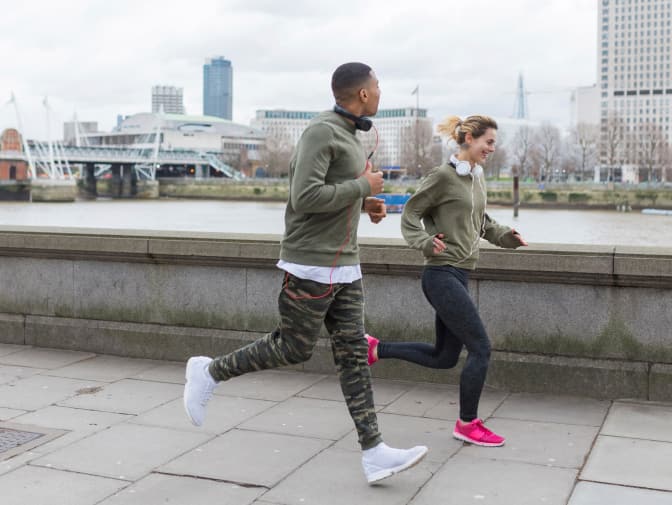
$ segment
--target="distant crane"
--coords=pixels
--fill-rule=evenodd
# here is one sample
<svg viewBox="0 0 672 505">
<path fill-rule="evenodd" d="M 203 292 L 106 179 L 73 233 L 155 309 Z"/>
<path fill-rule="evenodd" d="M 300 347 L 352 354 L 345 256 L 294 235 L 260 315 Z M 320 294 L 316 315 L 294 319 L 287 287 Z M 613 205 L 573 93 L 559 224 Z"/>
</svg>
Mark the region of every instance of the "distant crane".
<svg viewBox="0 0 672 505">
<path fill-rule="evenodd" d="M 518 77 L 517 88 L 515 92 L 516 96 L 514 106 L 513 118 L 518 119 L 529 119 L 529 108 L 527 96 L 533 94 L 547 94 L 560 93 L 573 92 L 576 87 L 566 87 L 532 91 L 525 90 L 523 75 L 521 71 Z"/>
</svg>

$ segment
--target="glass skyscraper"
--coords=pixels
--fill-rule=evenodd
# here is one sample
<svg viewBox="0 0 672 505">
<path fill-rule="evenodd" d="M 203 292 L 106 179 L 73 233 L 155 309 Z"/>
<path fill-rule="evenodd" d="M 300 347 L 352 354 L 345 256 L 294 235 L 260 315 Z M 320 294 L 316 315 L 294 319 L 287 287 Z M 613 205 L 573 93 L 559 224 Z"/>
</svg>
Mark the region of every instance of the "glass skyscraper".
<svg viewBox="0 0 672 505">
<path fill-rule="evenodd" d="M 207 60 L 203 68 L 203 111 L 204 115 L 219 117 L 225 119 L 232 120 L 232 105 L 233 87 L 232 83 L 233 73 L 233 69 L 230 61 L 222 57 L 217 57 Z"/>
</svg>

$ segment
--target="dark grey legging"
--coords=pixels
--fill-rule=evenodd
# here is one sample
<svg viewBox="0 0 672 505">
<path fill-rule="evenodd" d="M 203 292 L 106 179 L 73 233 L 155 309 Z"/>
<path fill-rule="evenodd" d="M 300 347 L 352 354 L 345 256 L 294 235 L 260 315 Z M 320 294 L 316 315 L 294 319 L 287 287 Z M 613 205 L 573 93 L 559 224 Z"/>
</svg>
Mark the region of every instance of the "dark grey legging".
<svg viewBox="0 0 672 505">
<path fill-rule="evenodd" d="M 487 372 L 491 349 L 489 339 L 475 305 L 468 293 L 468 270 L 447 266 L 426 266 L 423 272 L 422 289 L 427 299 L 436 312 L 435 326 L 436 334 L 436 345 L 416 342 L 394 343 L 381 341 L 378 346 L 378 359 L 397 358 L 427 367 L 441 369 L 451 368 L 456 365 L 463 346 L 467 348 L 468 354 L 460 379 L 460 419 L 469 422 L 478 417 L 478 407 Z"/>
</svg>

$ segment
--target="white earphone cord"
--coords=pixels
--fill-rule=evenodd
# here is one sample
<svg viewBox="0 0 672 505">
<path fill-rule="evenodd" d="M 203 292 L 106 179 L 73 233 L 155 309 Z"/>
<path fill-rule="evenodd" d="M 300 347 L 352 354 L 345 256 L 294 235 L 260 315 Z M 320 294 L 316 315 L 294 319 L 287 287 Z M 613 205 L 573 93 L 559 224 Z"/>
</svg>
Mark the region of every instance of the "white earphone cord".
<svg viewBox="0 0 672 505">
<path fill-rule="evenodd" d="M 474 204 L 474 179 L 477 178 L 479 186 L 483 195 L 484 202 L 483 209 L 480 222 L 482 222 L 478 231 L 474 225 L 475 238 L 471 245 L 469 253 L 462 259 L 455 264 L 460 264 L 469 259 L 473 254 L 475 249 L 478 245 L 481 237 L 483 235 L 485 224 L 485 210 L 487 202 L 487 193 L 480 181 L 479 175 L 475 176 L 470 174 L 472 179 L 471 184 L 471 204 L 470 221 L 473 226 Z"/>
</svg>

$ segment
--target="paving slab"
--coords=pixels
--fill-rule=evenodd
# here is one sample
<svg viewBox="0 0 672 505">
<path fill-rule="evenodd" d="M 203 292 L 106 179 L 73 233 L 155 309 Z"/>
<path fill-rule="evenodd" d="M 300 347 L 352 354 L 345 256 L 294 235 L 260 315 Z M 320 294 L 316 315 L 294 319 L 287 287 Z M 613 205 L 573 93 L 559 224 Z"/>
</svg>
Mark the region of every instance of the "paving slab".
<svg viewBox="0 0 672 505">
<path fill-rule="evenodd" d="M 463 443 L 452 437 L 454 422 L 438 419 L 422 418 L 379 413 L 378 418 L 379 429 L 386 444 L 393 447 L 402 448 L 408 448 L 418 445 L 425 445 L 430 449 L 425 459 L 432 462 L 442 463 L 455 454 L 459 449 L 463 447 Z M 354 430 L 334 445 L 335 447 L 360 453 L 360 447 L 357 440 L 357 435 Z"/>
<path fill-rule="evenodd" d="M 361 454 L 335 448 L 331 448 L 318 455 L 264 495 L 263 500 L 286 505 L 298 505 L 315 504 L 323 505 L 368 504 L 405 505 L 431 476 L 437 465 L 428 465 L 422 462 L 414 468 L 372 486 L 366 482 L 361 463 Z"/>
<path fill-rule="evenodd" d="M 354 424 L 344 403 L 332 401 L 307 398 L 292 398 L 280 403 L 240 425 L 241 429 L 251 430 L 325 439 L 335 441 L 343 437 L 354 428 Z"/>
<path fill-rule="evenodd" d="M 493 418 L 486 423 L 488 428 L 506 438 L 506 443 L 503 447 L 487 448 L 481 447 L 470 444 L 465 444 L 464 453 L 474 457 L 522 462 L 549 466 L 579 469 L 583 464 L 599 431 L 599 427 L 591 426 L 571 425 Z"/>
<path fill-rule="evenodd" d="M 26 413 L 26 411 L 15 409 L 4 408 L 0 408 L 0 421 L 4 421 L 15 418 L 21 415 Z"/>
<path fill-rule="evenodd" d="M 578 397 L 539 394 L 513 393 L 494 412 L 494 417 L 565 424 L 577 424 L 591 426 L 601 426 L 604 420 L 611 403 L 610 401 Z"/>
<path fill-rule="evenodd" d="M 579 477 L 583 480 L 654 489 L 672 491 L 672 472 L 670 472 L 670 461 L 672 461 L 672 443 L 607 436 L 600 435 Z"/>
<path fill-rule="evenodd" d="M 88 379 L 103 382 L 112 382 L 127 378 L 131 376 L 158 366 L 161 362 L 150 360 L 135 359 L 110 356 L 96 356 L 96 357 L 82 361 L 46 372 L 45 375 L 49 375 L 82 379 Z"/>
<path fill-rule="evenodd" d="M 406 447 L 424 443 L 431 451 L 419 466 L 372 487 L 366 484 L 361 467 L 361 454 L 337 377 L 283 369 L 250 374 L 220 384 L 209 404 L 204 428 L 190 425 L 182 407 L 184 363 L 129 359 L 101 355 L 71 362 L 58 350 L 0 345 L 0 420 L 9 419 L 13 425 L 61 432 L 57 438 L 26 449 L 0 463 L 0 504 L 162 505 L 168 501 L 190 505 L 229 503 L 240 505 L 292 505 L 344 503 L 441 504 L 446 503 L 508 505 L 603 505 L 657 505 L 672 503 L 672 437 L 667 432 L 672 424 L 672 404 L 632 400 L 612 402 L 572 397 L 507 392 L 486 388 L 480 412 L 490 427 L 508 438 L 503 448 L 482 448 L 463 444 L 451 437 L 458 410 L 459 388 L 453 385 L 413 383 L 373 378 L 380 430 L 389 446 Z M 4 363 L 1 358 L 36 350 L 44 368 Z M 36 483 L 35 495 L 7 486 L 14 474 Z M 102 479 L 116 484 L 98 495 L 87 479 Z M 59 485 L 72 479 L 72 491 L 63 502 Z M 6 488 L 18 493 L 17 503 L 5 500 Z"/>
<path fill-rule="evenodd" d="M 587 482 L 579 482 L 576 487 L 567 505 L 669 505 L 672 501 L 671 493 L 643 489 Z"/>
<path fill-rule="evenodd" d="M 90 394 L 79 395 L 61 403 L 63 406 L 128 414 L 139 414 L 183 396 L 183 385 L 141 381 L 126 379 L 110 384 L 103 384 L 98 390 L 92 390 Z"/>
<path fill-rule="evenodd" d="M 22 379 L 41 373 L 45 369 L 25 367 L 6 365 L 0 365 L 0 384 L 10 383 Z"/>
<path fill-rule="evenodd" d="M 185 432 L 155 427 L 148 427 L 124 423 L 94 434 L 88 437 L 33 461 L 34 465 L 85 473 L 123 480 L 137 480 L 159 466 L 209 440 L 210 435 Z"/>
<path fill-rule="evenodd" d="M 218 386 L 215 390 L 215 394 L 250 398 L 273 401 L 283 401 L 308 388 L 326 377 L 325 375 L 274 370 L 263 371 L 251 373 L 222 382 Z"/>
<path fill-rule="evenodd" d="M 601 434 L 615 436 L 672 442 L 672 406 L 655 405 L 649 404 L 615 402 L 612 407 L 602 429 Z"/>
<path fill-rule="evenodd" d="M 99 505 L 163 505 L 167 504 L 184 505 L 208 505 L 219 504 L 246 505 L 250 504 L 266 490 L 262 488 L 246 488 L 233 484 L 193 478 L 158 474 L 151 474 L 103 501 Z"/>
<path fill-rule="evenodd" d="M 386 413 L 451 420 L 455 421 L 459 415 L 459 386 L 448 385 L 422 384 L 417 385 L 384 408 L 382 412 Z M 485 419 L 489 417 L 506 398 L 508 394 L 487 387 L 483 392 L 479 407 L 479 416 Z"/>
<path fill-rule="evenodd" d="M 0 385 L 0 406 L 8 408 L 30 411 L 36 410 L 67 399 L 95 388 L 100 387 L 105 384 L 99 382 L 38 375 L 34 375 L 25 379 L 19 380 L 10 384 Z"/>
<path fill-rule="evenodd" d="M 0 356 L 0 364 L 31 367 L 34 368 L 53 369 L 63 367 L 70 364 L 95 357 L 95 354 L 86 352 L 72 351 L 32 347 Z"/>
<path fill-rule="evenodd" d="M 13 344 L 0 344 L 0 356 L 4 356 L 20 351 L 27 350 L 33 346 L 28 346 Z"/>
<path fill-rule="evenodd" d="M 276 434 L 236 430 L 230 431 L 175 459 L 158 469 L 164 473 L 212 479 L 247 485 L 260 486 L 270 488 L 324 449 L 329 445 L 329 441 Z"/>
<path fill-rule="evenodd" d="M 376 407 L 385 406 L 397 399 L 403 394 L 415 387 L 414 383 L 373 378 L 373 385 L 374 399 Z M 298 394 L 298 396 L 305 397 L 344 402 L 343 394 L 340 386 L 340 382 L 337 377 L 332 376 L 325 378 Z"/>
<path fill-rule="evenodd" d="M 95 476 L 30 466 L 25 466 L 0 476 L 0 488 L 2 492 L 2 505 L 91 505 L 103 499 L 111 494 L 128 485 L 127 482 Z"/>
<path fill-rule="evenodd" d="M 416 505 L 436 505 L 450 502 L 461 505 L 475 504 L 486 505 L 565 505 L 573 489 L 576 477 L 576 470 L 543 466 L 510 461 L 485 459 L 459 453 L 455 457 L 450 459 L 430 480 L 409 504 Z"/>
<path fill-rule="evenodd" d="M 179 384 L 185 384 L 185 375 L 186 363 L 168 362 L 160 362 L 159 365 L 150 369 L 146 370 L 131 377 L 135 379 L 142 380 L 160 382 L 165 382 Z"/>
<path fill-rule="evenodd" d="M 14 471 L 17 469 L 22 467 L 41 456 L 41 454 L 28 449 L 27 451 L 21 453 L 8 459 L 2 460 L 0 462 L 0 476 Z"/>
<path fill-rule="evenodd" d="M 66 446 L 91 434 L 132 418 L 130 415 L 54 406 L 50 406 L 18 417 L 14 421 L 18 423 L 23 423 L 69 431 L 67 433 L 54 440 L 36 448 L 35 452 L 45 454 Z"/>
<path fill-rule="evenodd" d="M 131 422 L 145 425 L 158 426 L 182 430 L 220 434 L 233 428 L 264 411 L 278 404 L 268 401 L 251 399 L 219 396 L 213 396 L 207 406 L 207 414 L 203 426 L 199 427 L 193 425 L 186 415 L 182 398 L 175 400 L 151 410 L 134 418 Z"/>
</svg>

